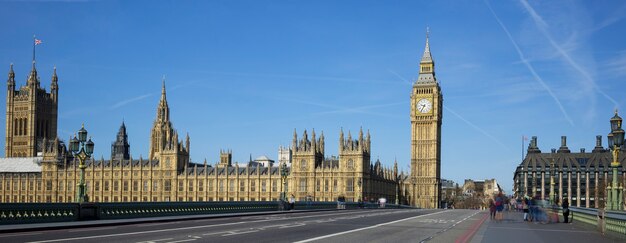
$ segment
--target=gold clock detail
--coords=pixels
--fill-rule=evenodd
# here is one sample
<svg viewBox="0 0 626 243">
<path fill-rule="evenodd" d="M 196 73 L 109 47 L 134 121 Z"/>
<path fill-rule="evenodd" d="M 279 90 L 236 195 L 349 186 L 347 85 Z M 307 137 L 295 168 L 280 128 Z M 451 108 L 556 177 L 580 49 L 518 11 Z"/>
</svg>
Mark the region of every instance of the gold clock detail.
<svg viewBox="0 0 626 243">
<path fill-rule="evenodd" d="M 420 99 L 416 104 L 416 109 L 421 113 L 427 113 L 431 111 L 432 107 L 432 103 L 427 99 Z"/>
</svg>

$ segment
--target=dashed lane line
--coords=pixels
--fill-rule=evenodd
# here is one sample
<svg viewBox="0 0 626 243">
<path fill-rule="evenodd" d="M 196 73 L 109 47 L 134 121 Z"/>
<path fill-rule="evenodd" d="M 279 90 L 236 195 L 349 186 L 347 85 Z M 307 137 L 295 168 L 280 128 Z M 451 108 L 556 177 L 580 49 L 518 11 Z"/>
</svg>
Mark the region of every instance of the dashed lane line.
<svg viewBox="0 0 626 243">
<path fill-rule="evenodd" d="M 337 236 L 365 230 L 372 229 L 382 226 L 384 226 L 413 219 L 428 216 L 434 215 L 442 213 L 447 211 L 441 211 L 437 212 L 428 214 L 420 215 L 403 219 L 388 222 L 375 225 L 346 231 L 336 233 L 317 237 L 304 240 L 295 242 L 296 243 L 303 243 L 315 241 L 324 239 Z"/>
<path fill-rule="evenodd" d="M 156 230 L 143 231 L 123 233 L 114 234 L 98 235 L 80 237 L 66 238 L 46 240 L 36 241 L 29 242 L 32 243 L 38 243 L 59 242 L 74 241 L 78 240 L 103 238 L 124 236 L 155 233 L 164 232 L 177 231 L 182 230 L 197 229 L 217 227 L 223 226 L 234 225 L 238 225 L 250 223 L 267 222 L 272 221 L 289 220 L 305 218 L 320 217 L 328 216 L 333 215 L 350 214 L 354 214 L 355 212 L 338 213 L 334 213 L 317 215 L 311 215 L 281 219 L 266 219 L 262 220 L 248 221 L 228 223 L 223 223 L 211 225 L 191 226 L 188 227 L 172 228 Z"/>
</svg>

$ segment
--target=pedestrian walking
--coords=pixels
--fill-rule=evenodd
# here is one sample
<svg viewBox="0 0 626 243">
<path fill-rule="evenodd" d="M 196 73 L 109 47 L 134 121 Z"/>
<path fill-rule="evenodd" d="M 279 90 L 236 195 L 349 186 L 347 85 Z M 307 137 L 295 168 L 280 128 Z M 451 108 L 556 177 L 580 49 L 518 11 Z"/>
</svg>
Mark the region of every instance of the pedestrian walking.
<svg viewBox="0 0 626 243">
<path fill-rule="evenodd" d="M 524 213 L 524 221 L 529 221 L 529 217 L 528 219 L 529 213 L 529 202 L 528 198 L 524 198 L 522 202 L 522 209 Z"/>
<path fill-rule="evenodd" d="M 568 223 L 569 221 L 569 213 L 570 215 L 569 209 L 569 205 L 567 197 L 563 202 L 562 204 L 562 208 L 563 212 L 562 212 L 564 219 L 564 223 Z"/>
<path fill-rule="evenodd" d="M 489 203 L 490 219 L 493 220 L 495 219 L 496 213 L 496 206 L 492 198 L 491 200 L 490 198 Z"/>
<path fill-rule="evenodd" d="M 295 197 L 292 193 L 289 199 L 289 204 L 290 210 L 294 210 L 295 208 Z"/>
<path fill-rule="evenodd" d="M 496 221 L 500 221 L 503 219 L 504 201 L 505 201 L 504 196 L 502 192 L 499 192 L 495 202 L 496 210 Z"/>
</svg>

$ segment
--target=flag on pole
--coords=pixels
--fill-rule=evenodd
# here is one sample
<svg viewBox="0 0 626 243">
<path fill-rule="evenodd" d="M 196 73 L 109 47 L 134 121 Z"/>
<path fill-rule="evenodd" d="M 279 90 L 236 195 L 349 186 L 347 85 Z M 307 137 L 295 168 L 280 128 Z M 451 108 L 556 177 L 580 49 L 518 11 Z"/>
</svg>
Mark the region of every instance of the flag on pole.
<svg viewBox="0 0 626 243">
<path fill-rule="evenodd" d="M 34 40 L 34 44 L 37 45 L 42 44 L 42 41 L 38 39 L 35 38 Z"/>
</svg>

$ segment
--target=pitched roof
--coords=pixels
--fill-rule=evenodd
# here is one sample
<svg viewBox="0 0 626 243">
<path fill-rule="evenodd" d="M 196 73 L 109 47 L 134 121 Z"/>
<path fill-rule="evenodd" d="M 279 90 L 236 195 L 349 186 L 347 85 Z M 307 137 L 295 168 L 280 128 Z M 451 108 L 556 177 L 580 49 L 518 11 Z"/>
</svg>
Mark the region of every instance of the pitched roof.
<svg viewBox="0 0 626 243">
<path fill-rule="evenodd" d="M 0 172 L 41 172 L 42 170 L 41 163 L 43 159 L 42 157 L 16 157 L 12 158 L 0 158 Z"/>
</svg>

